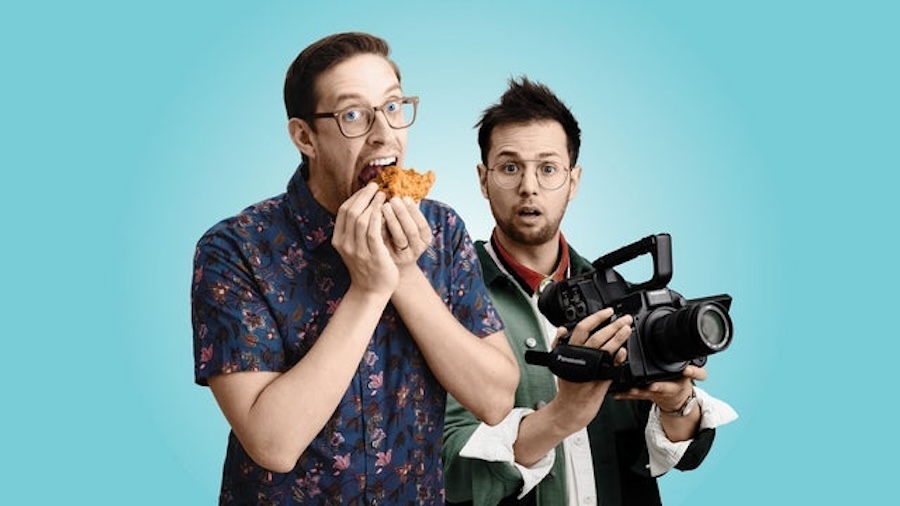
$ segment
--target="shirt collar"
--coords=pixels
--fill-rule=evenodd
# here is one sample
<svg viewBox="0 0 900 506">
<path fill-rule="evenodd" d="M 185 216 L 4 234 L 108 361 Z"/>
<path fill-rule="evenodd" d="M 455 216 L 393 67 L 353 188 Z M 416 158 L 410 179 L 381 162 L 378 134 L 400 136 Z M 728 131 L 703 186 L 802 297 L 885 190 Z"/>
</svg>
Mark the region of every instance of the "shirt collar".
<svg viewBox="0 0 900 506">
<path fill-rule="evenodd" d="M 307 250 L 313 250 L 325 243 L 329 243 L 334 233 L 335 217 L 315 200 L 308 186 L 306 179 L 307 170 L 302 163 L 297 169 L 288 184 L 287 191 L 290 208 L 294 222 L 300 232 Z"/>
<path fill-rule="evenodd" d="M 527 294 L 534 294 L 546 278 L 557 282 L 567 278 L 569 267 L 569 247 L 562 234 L 560 232 L 557 266 L 553 273 L 548 276 L 533 270 L 518 262 L 496 239 L 497 232 L 495 228 L 491 238 L 491 243 L 499 259 Z"/>
</svg>

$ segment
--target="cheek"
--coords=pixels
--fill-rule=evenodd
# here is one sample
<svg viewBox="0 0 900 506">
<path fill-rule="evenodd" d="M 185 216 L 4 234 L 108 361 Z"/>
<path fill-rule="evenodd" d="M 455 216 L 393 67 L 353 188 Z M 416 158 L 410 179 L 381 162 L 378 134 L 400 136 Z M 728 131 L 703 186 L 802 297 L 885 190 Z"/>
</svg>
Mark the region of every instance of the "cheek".
<svg viewBox="0 0 900 506">
<path fill-rule="evenodd" d="M 566 193 L 562 193 L 558 199 L 554 203 L 553 208 L 556 210 L 554 218 L 558 218 L 562 216 L 565 212 L 571 197 L 572 196 Z"/>
<path fill-rule="evenodd" d="M 408 137 L 408 128 L 406 129 L 397 130 L 397 141 L 402 151 L 405 155 L 405 150 L 407 145 Z"/>
<path fill-rule="evenodd" d="M 492 206 L 493 206 L 498 210 L 501 215 L 510 218 L 515 215 L 514 208 L 517 202 L 517 198 L 509 198 L 506 192 L 500 192 L 494 191 L 491 197 Z"/>
</svg>

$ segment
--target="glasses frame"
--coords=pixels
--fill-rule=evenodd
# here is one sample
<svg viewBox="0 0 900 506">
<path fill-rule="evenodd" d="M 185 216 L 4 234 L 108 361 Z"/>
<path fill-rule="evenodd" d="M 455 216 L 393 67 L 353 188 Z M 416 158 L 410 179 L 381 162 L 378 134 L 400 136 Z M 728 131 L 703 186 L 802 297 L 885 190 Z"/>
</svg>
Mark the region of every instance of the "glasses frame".
<svg viewBox="0 0 900 506">
<path fill-rule="evenodd" d="M 511 186 L 507 186 L 501 183 L 496 176 L 492 174 L 491 178 L 497 186 L 503 189 L 513 189 L 521 185 L 528 167 L 527 163 L 532 163 L 534 168 L 538 185 L 545 190 L 554 191 L 563 187 L 570 180 L 573 167 L 568 167 L 549 160 L 530 159 L 528 160 L 513 160 L 505 160 L 494 164 L 490 167 L 486 167 L 486 170 L 492 173 L 497 173 L 499 168 L 503 165 L 511 163 L 525 166 L 521 173 L 517 182 Z M 565 177 L 557 187 L 549 187 L 545 185 L 538 172 L 541 165 L 547 163 L 560 166 L 565 172 Z"/>
<path fill-rule="evenodd" d="M 419 96 L 405 96 L 407 97 L 392 98 L 387 100 L 379 106 L 372 106 L 368 107 L 357 105 L 349 106 L 337 111 L 314 113 L 312 118 L 330 118 L 334 119 L 342 135 L 347 138 L 356 138 L 364 136 L 370 132 L 375 122 L 375 118 L 378 111 L 382 111 L 389 126 L 396 130 L 404 129 L 409 127 L 416 121 Z M 344 130 L 340 119 L 340 115 L 352 109 L 370 109 L 373 111 L 370 122 L 364 131 L 355 135 L 348 135 Z M 413 113 L 411 121 L 406 125 L 398 127 L 392 124 L 390 118 L 383 110 L 385 106 L 393 102 L 408 103 L 412 103 L 413 107 Z"/>
</svg>

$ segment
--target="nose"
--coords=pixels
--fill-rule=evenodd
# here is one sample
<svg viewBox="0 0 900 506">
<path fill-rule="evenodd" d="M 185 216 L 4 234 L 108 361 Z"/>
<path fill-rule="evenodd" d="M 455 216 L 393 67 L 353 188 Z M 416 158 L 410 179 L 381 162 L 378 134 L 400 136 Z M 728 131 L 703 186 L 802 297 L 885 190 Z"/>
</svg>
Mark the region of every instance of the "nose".
<svg viewBox="0 0 900 506">
<path fill-rule="evenodd" d="M 389 125 L 384 111 L 378 110 L 374 114 L 372 127 L 366 140 L 372 143 L 383 143 L 387 140 L 388 136 L 393 129 Z"/>
<path fill-rule="evenodd" d="M 519 193 L 528 195 L 536 193 L 539 186 L 537 173 L 537 169 L 529 170 L 533 167 L 527 166 L 523 170 L 521 179 L 519 183 Z"/>
</svg>

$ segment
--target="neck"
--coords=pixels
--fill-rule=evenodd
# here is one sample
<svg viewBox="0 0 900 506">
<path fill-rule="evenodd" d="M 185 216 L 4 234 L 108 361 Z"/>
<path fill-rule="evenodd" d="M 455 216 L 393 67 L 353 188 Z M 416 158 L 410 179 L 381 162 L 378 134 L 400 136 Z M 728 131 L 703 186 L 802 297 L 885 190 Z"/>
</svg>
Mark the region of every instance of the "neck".
<svg viewBox="0 0 900 506">
<path fill-rule="evenodd" d="M 545 275 L 551 275 L 555 270 L 558 264 L 558 260 L 560 235 L 559 230 L 550 240 L 538 245 L 528 245 L 517 242 L 510 238 L 497 228 L 495 228 L 495 235 L 496 239 L 508 253 L 511 256 L 518 262 L 532 270 Z"/>
</svg>

